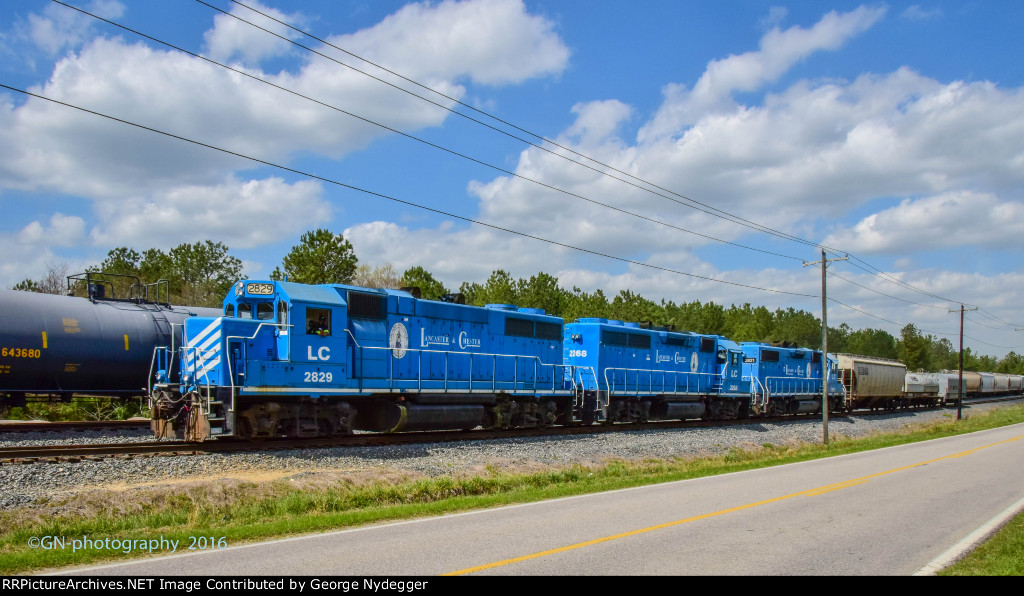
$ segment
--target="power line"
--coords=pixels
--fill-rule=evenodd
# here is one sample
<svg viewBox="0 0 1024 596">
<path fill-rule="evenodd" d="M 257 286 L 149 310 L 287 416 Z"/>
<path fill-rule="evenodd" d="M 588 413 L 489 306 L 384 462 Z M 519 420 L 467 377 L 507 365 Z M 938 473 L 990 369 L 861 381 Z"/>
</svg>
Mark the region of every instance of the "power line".
<svg viewBox="0 0 1024 596">
<path fill-rule="evenodd" d="M 561 193 L 653 223 L 695 235 L 710 240 L 789 259 L 800 260 L 792 256 L 735 243 L 682 228 L 657 219 L 644 216 L 591 199 L 515 173 L 441 146 L 386 126 L 301 94 L 239 70 L 230 67 L 189 51 L 102 18 L 57 0 L 52 0 L 56 3 L 88 15 L 151 40 L 187 54 L 207 61 L 255 80 L 335 110 L 368 123 L 375 125 L 438 149 L 501 172 Z M 672 194 L 692 203 L 703 206 L 722 215 L 718 215 L 689 205 L 683 205 L 717 217 L 722 217 L 734 223 L 746 222 L 747 227 L 770 234 L 779 235 L 784 238 L 807 244 L 815 244 L 811 242 L 736 216 L 660 187 L 643 179 L 634 176 L 556 143 L 541 136 L 521 128 L 511 123 L 486 113 L 456 99 L 443 94 L 392 71 L 327 42 L 292 26 L 271 16 L 254 9 L 240 2 L 234 2 L 239 5 L 331 47 L 366 62 L 391 74 L 439 95 L 449 100 L 486 116 L 506 125 L 533 136 L 558 148 L 600 165 L 612 171 L 618 172 L 630 178 Z M 215 10 L 266 32 L 348 68 L 372 78 L 451 112 L 488 127 L 498 132 L 542 150 L 563 157 L 557 153 L 474 119 L 452 109 L 401 88 L 351 66 L 338 61 L 315 50 L 266 29 L 237 16 L 226 12 L 201 0 L 196 1 Z M 853 264 L 863 270 L 906 289 L 947 301 L 951 300 L 925 291 L 905 283 L 874 267 L 859 258 L 853 257 L 878 273 L 872 273 L 860 265 Z M 840 276 L 836 277 L 854 285 L 890 298 L 924 307 L 939 308 L 935 306 L 917 303 L 881 292 Z M 591 167 L 574 160 L 569 161 L 596 171 L 601 174 L 626 183 L 645 191 L 678 202 L 662 194 L 643 187 Z M 739 284 L 672 270 L 666 269 L 664 270 L 704 279 L 765 291 L 777 292 L 777 290 Z M 465 218 L 452 214 L 447 215 L 482 225 L 490 225 L 478 221 Z M 647 266 L 647 264 L 635 261 L 625 260 L 626 262 Z M 616 259 L 624 260 L 613 256 L 600 253 L 592 253 Z M 492 226 L 512 233 L 518 233 L 513 230 Z M 780 292 L 788 294 L 806 296 L 808 295 L 789 292 Z M 827 250 L 833 251 L 834 249 L 818 245 Z M 863 311 L 858 311 L 871 316 L 875 316 Z M 578 250 L 586 250 L 575 247 L 568 246 Z M 242 156 L 248 159 L 254 159 L 247 156 Z M 269 164 L 278 167 L 284 167 L 274 164 Z M 537 239 L 551 242 L 542 238 Z M 422 207 L 414 203 L 413 206 Z"/>
<path fill-rule="evenodd" d="M 629 264 L 680 275 L 733 286 L 773 293 L 812 298 L 817 297 L 813 295 L 748 285 L 694 274 L 613 255 L 564 243 L 474 219 L 387 195 L 342 182 L 295 168 L 289 167 L 172 133 L 130 121 L 0 83 L 0 87 L 42 100 L 130 126 L 233 156 L 281 170 L 405 205 L 492 229 L 597 256 Z"/>
<path fill-rule="evenodd" d="M 306 31 L 235 0 L 232 2 L 281 25 L 397 77 L 502 124 L 523 132 L 544 142 L 612 171 L 663 192 L 657 192 L 578 161 L 493 126 L 349 65 L 211 4 L 203 0 L 195 1 L 225 15 L 233 18 L 336 63 L 431 104 L 521 142 L 596 172 L 692 209 L 775 236 L 812 246 L 818 246 L 817 243 L 753 222 L 701 202 L 633 175 L 553 141 L 541 135 L 529 131 L 402 75 L 331 43 Z M 661 193 L 668 193 L 691 204 L 687 204 Z"/>
<path fill-rule="evenodd" d="M 279 90 L 338 112 L 361 121 L 450 154 L 508 175 L 569 196 L 639 219 L 716 242 L 770 255 L 800 261 L 800 258 L 722 239 L 668 223 L 659 219 L 646 216 L 574 193 L 478 159 L 370 119 L 264 79 L 243 70 L 238 69 L 110 20 L 58 0 L 51 1 L 94 18 L 103 22 L 178 51 Z"/>
<path fill-rule="evenodd" d="M 235 4 L 276 23 L 410 83 L 484 116 L 607 169 L 684 200 L 694 205 L 688 205 L 670 197 L 597 169 L 499 129 L 370 74 L 328 56 L 213 5 L 203 0 L 196 1 L 214 10 L 333 61 L 338 64 L 460 116 L 534 147 L 640 189 L 704 213 L 771 235 L 796 242 L 821 248 L 837 256 L 842 251 L 771 228 L 716 208 L 623 171 L 500 118 L 463 102 L 345 49 L 237 0 L 230 0 Z M 956 301 L 933 294 L 896 279 L 855 256 L 852 258 L 877 272 L 873 274 L 909 290 L 948 302 Z"/>
</svg>

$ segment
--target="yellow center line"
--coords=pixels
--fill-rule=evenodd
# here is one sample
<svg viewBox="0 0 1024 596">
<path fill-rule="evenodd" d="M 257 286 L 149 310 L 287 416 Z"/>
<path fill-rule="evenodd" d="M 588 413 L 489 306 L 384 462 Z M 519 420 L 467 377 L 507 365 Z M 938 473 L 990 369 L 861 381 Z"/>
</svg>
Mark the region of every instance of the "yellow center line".
<svg viewBox="0 0 1024 596">
<path fill-rule="evenodd" d="M 737 512 L 801 496 L 816 496 L 862 484 L 874 479 L 897 472 L 908 470 L 944 460 L 964 457 L 986 448 L 1023 439 L 1024 435 L 1023 435 L 957 453 L 841 482 L 735 507 L 630 531 L 577 543 L 561 547 L 481 565 L 443 574 L 445 576 L 458 576 L 509 565 L 516 563 L 547 556 L 654 531 Z"/>
</svg>

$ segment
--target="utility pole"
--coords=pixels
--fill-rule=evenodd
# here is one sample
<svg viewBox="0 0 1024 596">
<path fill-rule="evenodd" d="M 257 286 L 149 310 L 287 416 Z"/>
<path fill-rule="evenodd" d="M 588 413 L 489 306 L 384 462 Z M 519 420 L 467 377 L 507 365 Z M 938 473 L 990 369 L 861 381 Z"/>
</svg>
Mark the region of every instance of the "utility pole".
<svg viewBox="0 0 1024 596">
<path fill-rule="evenodd" d="M 963 335 L 964 315 L 965 311 L 969 311 L 978 310 L 978 306 L 967 310 L 961 302 L 960 309 L 960 323 L 959 346 L 959 388 L 957 410 L 957 421 L 961 420 L 962 414 L 962 403 L 964 391 L 963 388 Z M 949 309 L 949 312 L 956 312 L 956 309 Z"/>
<path fill-rule="evenodd" d="M 802 266 L 821 265 L 822 275 L 822 290 L 821 294 L 822 302 L 822 405 L 823 431 L 823 443 L 826 447 L 829 443 L 828 428 L 828 412 L 829 408 L 828 389 L 827 330 L 827 308 L 826 275 L 827 264 L 831 262 L 848 260 L 849 256 L 839 259 L 827 259 L 825 250 L 821 249 L 821 261 L 809 263 L 804 261 Z"/>
</svg>

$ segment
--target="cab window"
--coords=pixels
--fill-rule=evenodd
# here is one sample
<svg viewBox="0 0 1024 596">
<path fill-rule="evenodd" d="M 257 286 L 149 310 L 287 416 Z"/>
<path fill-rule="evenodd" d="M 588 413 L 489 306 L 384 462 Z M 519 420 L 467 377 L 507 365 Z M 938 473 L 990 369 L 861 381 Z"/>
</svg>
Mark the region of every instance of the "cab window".
<svg viewBox="0 0 1024 596">
<path fill-rule="evenodd" d="M 283 302 L 278 302 L 278 323 L 285 326 L 288 322 L 287 311 L 288 310 L 287 303 Z"/>
<path fill-rule="evenodd" d="M 274 317 L 274 306 L 272 302 L 261 302 L 256 304 L 256 318 L 259 320 L 272 320 Z"/>
<path fill-rule="evenodd" d="M 227 304 L 224 309 L 224 315 L 227 317 L 233 317 L 234 315 L 235 310 L 233 304 Z"/>
<path fill-rule="evenodd" d="M 238 308 L 238 318 L 245 319 L 251 319 L 252 317 L 251 306 L 247 303 L 241 303 Z"/>
<path fill-rule="evenodd" d="M 331 335 L 331 326 L 330 309 L 306 308 L 306 322 L 307 334 L 323 336 L 324 337 Z"/>
</svg>

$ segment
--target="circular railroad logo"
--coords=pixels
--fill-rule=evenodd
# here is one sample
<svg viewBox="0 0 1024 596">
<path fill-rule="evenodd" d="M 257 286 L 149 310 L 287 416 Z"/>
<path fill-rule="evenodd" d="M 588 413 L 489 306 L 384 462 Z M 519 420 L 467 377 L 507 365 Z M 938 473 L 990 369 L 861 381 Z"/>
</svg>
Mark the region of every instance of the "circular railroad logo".
<svg viewBox="0 0 1024 596">
<path fill-rule="evenodd" d="M 394 358 L 399 359 L 403 358 L 406 353 L 409 346 L 409 337 L 408 332 L 403 323 L 399 322 L 394 324 L 390 332 L 389 341 L 389 346 L 392 350 Z"/>
</svg>

